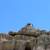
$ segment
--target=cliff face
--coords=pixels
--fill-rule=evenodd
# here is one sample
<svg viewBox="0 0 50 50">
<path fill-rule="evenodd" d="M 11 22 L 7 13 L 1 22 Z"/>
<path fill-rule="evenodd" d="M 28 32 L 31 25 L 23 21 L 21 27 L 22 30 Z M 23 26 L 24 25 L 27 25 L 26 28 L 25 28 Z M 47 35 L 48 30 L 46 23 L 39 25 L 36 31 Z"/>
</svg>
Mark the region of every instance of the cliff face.
<svg viewBox="0 0 50 50">
<path fill-rule="evenodd" d="M 31 24 L 27 24 L 27 25 L 17 32 L 10 32 L 6 35 L 7 34 L 0 34 L 0 39 L 1 43 L 0 41 L 1 46 L 0 44 L 0 50 L 50 50 L 50 32 L 46 32 L 45 30 L 41 30 L 33 28 L 33 25 Z"/>
</svg>

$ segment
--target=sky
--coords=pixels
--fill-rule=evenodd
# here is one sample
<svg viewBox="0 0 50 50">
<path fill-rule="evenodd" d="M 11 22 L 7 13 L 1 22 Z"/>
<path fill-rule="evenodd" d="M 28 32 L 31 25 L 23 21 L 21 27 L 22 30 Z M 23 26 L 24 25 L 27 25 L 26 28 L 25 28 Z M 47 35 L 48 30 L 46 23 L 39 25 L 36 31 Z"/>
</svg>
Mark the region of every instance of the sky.
<svg viewBox="0 0 50 50">
<path fill-rule="evenodd" d="M 34 25 L 32 26 L 38 28 L 48 30 L 50 31 L 50 0 L 0 0 L 0 32 L 6 32 L 13 31 L 17 31 L 21 29 L 23 27 L 28 23 L 32 23 Z"/>
</svg>

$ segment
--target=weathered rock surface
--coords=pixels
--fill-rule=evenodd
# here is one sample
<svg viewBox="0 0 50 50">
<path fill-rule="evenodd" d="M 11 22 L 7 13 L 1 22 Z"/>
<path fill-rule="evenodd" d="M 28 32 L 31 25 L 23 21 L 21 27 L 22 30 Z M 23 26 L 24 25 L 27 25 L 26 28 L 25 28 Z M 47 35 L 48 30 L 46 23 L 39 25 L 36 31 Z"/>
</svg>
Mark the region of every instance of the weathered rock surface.
<svg viewBox="0 0 50 50">
<path fill-rule="evenodd" d="M 0 34 L 0 50 L 50 50 L 50 32 L 46 32 L 45 30 L 41 30 L 33 28 L 33 25 L 31 24 L 27 24 L 27 25 L 20 30 L 21 31 L 15 32 L 9 32 L 9 35 Z"/>
</svg>

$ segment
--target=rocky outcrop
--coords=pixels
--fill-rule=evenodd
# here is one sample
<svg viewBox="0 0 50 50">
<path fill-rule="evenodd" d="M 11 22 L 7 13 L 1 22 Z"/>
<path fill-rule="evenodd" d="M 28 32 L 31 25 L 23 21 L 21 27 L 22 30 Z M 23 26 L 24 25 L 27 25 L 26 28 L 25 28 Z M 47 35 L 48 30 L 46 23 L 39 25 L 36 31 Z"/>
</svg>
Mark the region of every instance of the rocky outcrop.
<svg viewBox="0 0 50 50">
<path fill-rule="evenodd" d="M 33 25 L 29 23 L 29 24 L 27 24 L 25 27 L 22 28 L 21 30 L 18 31 L 18 32 L 10 32 L 7 35 L 0 35 L 0 41 L 2 41 L 2 42 L 0 42 L 1 45 L 0 45 L 0 50 L 50 50 L 50 32 L 48 32 L 44 30 L 37 29 L 33 28 Z M 2 38 L 2 39 L 1 39 Z M 6 40 L 5 39 L 6 39 Z M 3 41 L 2 40 L 3 40 Z"/>
</svg>

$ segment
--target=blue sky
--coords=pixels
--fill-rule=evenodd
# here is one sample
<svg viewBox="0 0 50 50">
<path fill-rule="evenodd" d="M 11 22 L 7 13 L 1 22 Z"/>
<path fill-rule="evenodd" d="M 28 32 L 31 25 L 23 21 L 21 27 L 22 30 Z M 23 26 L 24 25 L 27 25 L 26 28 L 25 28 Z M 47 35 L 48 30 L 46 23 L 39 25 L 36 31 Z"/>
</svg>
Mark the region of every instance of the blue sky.
<svg viewBox="0 0 50 50">
<path fill-rule="evenodd" d="M 42 29 L 50 30 L 50 0 L 0 0 L 0 32 L 6 32 L 13 31 L 17 31 L 27 24 L 28 23 L 30 22 L 31 23 L 35 26 L 32 27 L 36 27 Z"/>
</svg>

